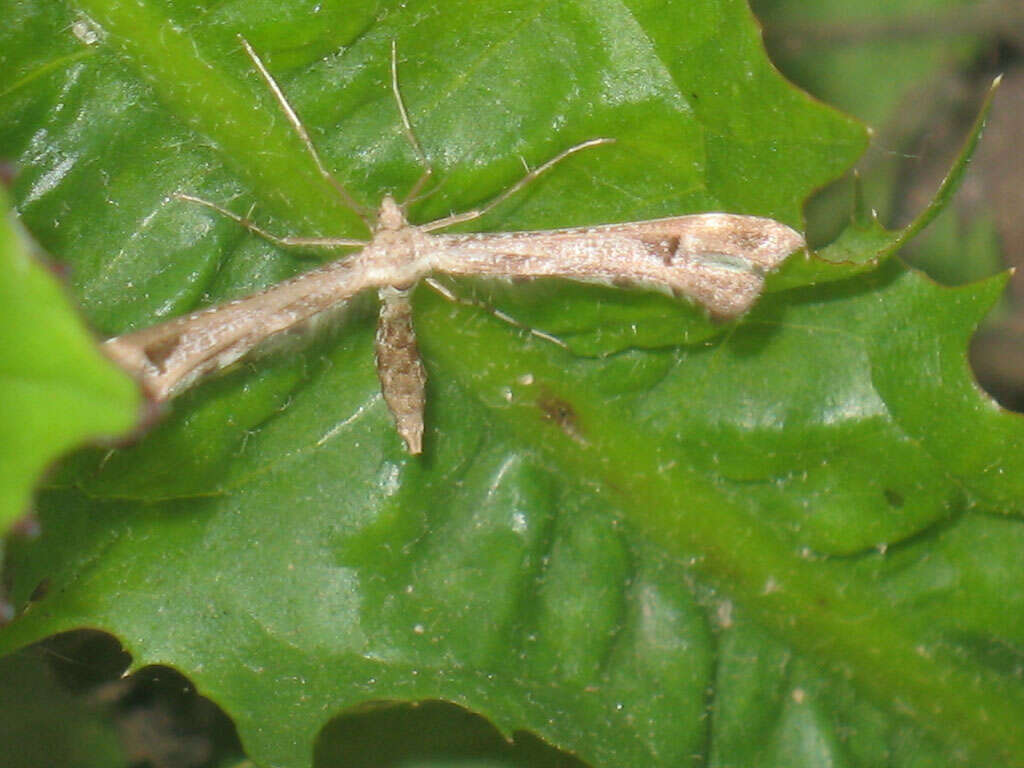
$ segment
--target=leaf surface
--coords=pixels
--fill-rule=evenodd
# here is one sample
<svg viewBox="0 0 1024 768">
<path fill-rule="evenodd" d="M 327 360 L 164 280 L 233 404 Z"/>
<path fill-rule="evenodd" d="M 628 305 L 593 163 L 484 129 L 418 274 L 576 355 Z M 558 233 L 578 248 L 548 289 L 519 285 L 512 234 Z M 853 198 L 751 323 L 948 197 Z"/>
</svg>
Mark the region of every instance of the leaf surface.
<svg viewBox="0 0 1024 768">
<path fill-rule="evenodd" d="M 792 267 L 747 318 L 716 326 L 691 307 L 642 294 L 558 284 L 474 288 L 518 320 L 566 338 L 571 352 L 503 323 L 488 312 L 417 291 L 417 328 L 430 376 L 425 456 L 406 456 L 376 387 L 369 299 L 303 346 L 244 365 L 179 399 L 164 423 L 133 449 L 75 455 L 38 501 L 44 536 L 12 547 L 13 594 L 24 612 L 0 637 L 6 650 L 73 626 L 113 631 L 141 664 L 174 665 L 233 716 L 249 754 L 262 765 L 306 765 L 329 718 L 366 702 L 443 699 L 485 715 L 506 733 L 524 729 L 597 765 L 680 765 L 700 754 L 712 765 L 865 763 L 986 758 L 1020 765 L 1024 693 L 1011 674 L 1021 638 L 1018 524 L 1022 486 L 1021 420 L 998 410 L 976 390 L 964 360 L 965 341 L 1002 288 L 1001 278 L 960 289 L 939 288 L 887 258 L 897 237 L 877 232 L 849 245 L 861 266 Z M 22 159 L 17 208 L 38 238 L 70 263 L 86 315 L 104 333 L 116 333 L 273 283 L 324 257 L 276 250 L 214 214 L 170 197 L 179 190 L 229 205 L 281 233 L 360 236 L 362 223 L 333 198 L 237 47 L 241 32 L 266 59 L 327 160 L 358 199 L 372 206 L 388 191 L 401 196 L 421 174 L 388 89 L 388 50 L 396 40 L 403 97 L 436 176 L 437 190 L 412 207 L 411 219 L 422 222 L 483 203 L 533 167 L 579 140 L 612 135 L 617 144 L 573 157 L 479 223 L 481 231 L 583 225 L 708 210 L 768 215 L 798 226 L 800 201 L 851 163 L 864 146 L 863 130 L 784 84 L 765 59 L 749 11 L 740 3 L 445 3 L 278 5 L 257 21 L 230 2 L 210 9 L 88 1 L 60 20 L 33 3 L 16 5 L 25 34 L 7 61 L 17 85 L 4 91 L 3 146 Z M 41 602 L 27 600 L 42 578 L 54 585 Z"/>
</svg>

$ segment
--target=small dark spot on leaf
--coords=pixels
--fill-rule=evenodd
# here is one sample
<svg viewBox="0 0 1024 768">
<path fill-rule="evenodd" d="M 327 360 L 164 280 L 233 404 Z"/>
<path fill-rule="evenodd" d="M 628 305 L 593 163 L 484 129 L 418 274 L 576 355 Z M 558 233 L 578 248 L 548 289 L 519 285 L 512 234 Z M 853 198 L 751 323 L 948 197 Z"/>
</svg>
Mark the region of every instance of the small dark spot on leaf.
<svg viewBox="0 0 1024 768">
<path fill-rule="evenodd" d="M 572 407 L 568 402 L 552 396 L 546 396 L 538 399 L 538 404 L 544 413 L 546 418 L 561 425 L 575 423 L 575 413 Z"/>
<path fill-rule="evenodd" d="M 541 410 L 545 419 L 558 425 L 566 435 L 582 443 L 583 439 L 579 427 L 577 414 L 571 403 L 559 397 L 546 393 L 537 399 L 537 405 Z"/>
<path fill-rule="evenodd" d="M 40 601 L 46 597 L 50 590 L 51 585 L 51 581 L 48 577 L 42 579 L 35 587 L 29 596 L 29 602 L 36 602 Z"/>
<path fill-rule="evenodd" d="M 889 505 L 895 508 L 902 508 L 905 502 L 903 495 L 897 491 L 890 489 L 885 489 L 884 495 Z"/>
</svg>

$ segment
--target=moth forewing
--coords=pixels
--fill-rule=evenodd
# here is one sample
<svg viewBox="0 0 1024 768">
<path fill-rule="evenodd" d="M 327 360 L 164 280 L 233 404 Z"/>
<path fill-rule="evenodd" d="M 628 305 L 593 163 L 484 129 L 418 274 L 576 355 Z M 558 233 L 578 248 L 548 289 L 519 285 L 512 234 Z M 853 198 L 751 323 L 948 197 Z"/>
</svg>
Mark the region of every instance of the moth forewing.
<svg viewBox="0 0 1024 768">
<path fill-rule="evenodd" d="M 337 306 L 365 288 L 372 277 L 359 263 L 340 260 L 308 272 L 250 296 L 205 309 L 144 329 L 109 339 L 103 346 L 107 354 L 137 377 L 149 397 L 160 402 L 189 387 L 204 375 L 231 365 L 268 339 Z"/>
<path fill-rule="evenodd" d="M 544 231 L 436 236 L 438 270 L 449 274 L 514 278 L 555 277 L 617 285 L 634 285 L 694 299 L 717 317 L 735 317 L 748 310 L 761 291 L 765 274 L 778 266 L 788 255 L 804 245 L 803 237 L 791 228 L 772 219 L 730 214 L 710 213 L 603 226 Z"/>
</svg>

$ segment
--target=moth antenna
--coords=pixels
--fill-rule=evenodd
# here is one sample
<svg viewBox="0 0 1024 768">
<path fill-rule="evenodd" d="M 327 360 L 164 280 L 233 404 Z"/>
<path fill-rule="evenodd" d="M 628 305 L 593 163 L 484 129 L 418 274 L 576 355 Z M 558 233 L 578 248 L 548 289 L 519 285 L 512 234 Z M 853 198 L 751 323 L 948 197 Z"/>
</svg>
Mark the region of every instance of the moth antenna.
<svg viewBox="0 0 1024 768">
<path fill-rule="evenodd" d="M 397 52 L 396 40 L 391 41 L 391 87 L 400 116 L 405 136 L 424 170 L 420 177 L 414 184 L 401 204 L 403 209 L 411 202 L 416 199 L 417 195 L 433 174 L 433 168 L 423 149 L 414 130 L 401 94 L 398 77 Z"/>
</svg>

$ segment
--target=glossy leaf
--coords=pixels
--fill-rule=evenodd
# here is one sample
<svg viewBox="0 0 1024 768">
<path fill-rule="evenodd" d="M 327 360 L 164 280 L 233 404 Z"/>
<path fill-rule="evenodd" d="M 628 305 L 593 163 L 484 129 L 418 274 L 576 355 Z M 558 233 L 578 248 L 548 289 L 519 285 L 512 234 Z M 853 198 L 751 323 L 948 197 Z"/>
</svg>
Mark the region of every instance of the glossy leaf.
<svg viewBox="0 0 1024 768">
<path fill-rule="evenodd" d="M 85 452 L 72 459 L 40 499 L 41 539 L 11 547 L 14 595 L 23 614 L 0 635 L 5 650 L 83 624 L 114 631 L 140 665 L 174 665 L 233 716 L 249 755 L 264 765 L 304 765 L 329 718 L 369 702 L 444 699 L 486 716 L 506 734 L 523 729 L 596 765 L 680 765 L 701 754 L 711 765 L 1021 761 L 1024 693 L 1011 673 L 1021 636 L 1017 520 L 1023 480 L 1020 418 L 999 411 L 974 386 L 964 359 L 965 341 L 1003 286 L 1000 279 L 951 291 L 884 259 L 831 281 L 793 273 L 737 324 L 715 326 L 694 309 L 638 294 L 539 284 L 484 294 L 502 310 L 569 338 L 575 354 L 500 321 L 487 311 L 416 293 L 417 327 L 430 376 L 426 454 L 406 456 L 376 389 L 369 299 L 304 347 L 251 362 L 179 399 L 165 422 L 134 448 L 107 457 Z M 328 2 L 305 17 L 289 6 L 274 25 L 227 7 L 89 2 L 96 40 L 84 50 L 41 43 L 76 21 L 19 3 L 26 38 L 4 106 L 16 117 L 0 136 L 23 160 L 18 209 L 40 239 L 72 264 L 86 313 L 110 334 L 265 285 L 312 264 L 313 256 L 280 252 L 206 211 L 171 198 L 179 189 L 230 205 L 278 231 L 356 236 L 362 224 L 334 201 L 236 46 L 242 32 L 267 59 L 328 161 L 361 201 L 408 189 L 420 173 L 388 91 L 388 49 L 397 40 L 402 91 L 420 139 L 436 168 L 437 189 L 411 209 L 418 222 L 481 203 L 533 166 L 581 139 L 613 135 L 617 144 L 574 157 L 479 224 L 481 230 L 567 226 L 714 209 L 769 215 L 797 225 L 800 200 L 849 164 L 864 146 L 861 129 L 785 85 L 766 61 L 743 4 L 346 3 L 358 24 L 317 23 L 340 15 Z M 891 234 L 879 232 L 852 260 L 868 264 Z M 42 578 L 53 586 L 44 600 L 28 601 Z"/>
</svg>

